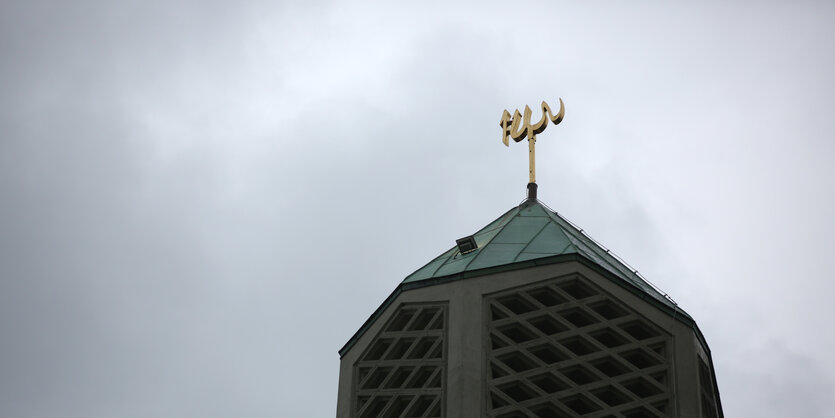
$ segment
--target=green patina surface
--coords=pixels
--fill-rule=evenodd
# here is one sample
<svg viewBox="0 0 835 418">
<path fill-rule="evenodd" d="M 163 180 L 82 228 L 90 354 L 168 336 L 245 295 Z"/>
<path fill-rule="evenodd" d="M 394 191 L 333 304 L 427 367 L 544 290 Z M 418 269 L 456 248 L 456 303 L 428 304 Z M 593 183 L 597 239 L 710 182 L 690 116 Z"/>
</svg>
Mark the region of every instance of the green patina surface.
<svg viewBox="0 0 835 418">
<path fill-rule="evenodd" d="M 685 315 L 675 304 L 613 256 L 558 214 L 552 211 L 536 200 L 531 199 L 510 210 L 474 234 L 474 238 L 479 248 L 462 255 L 455 246 L 439 256 L 404 279 L 403 284 L 415 284 L 454 275 L 504 266 L 508 269 L 513 269 L 513 265 L 518 263 L 521 269 L 528 265 L 527 261 L 572 254 L 583 256 L 632 286 L 671 308 Z"/>
<path fill-rule="evenodd" d="M 570 261 L 578 261 L 598 271 L 642 298 L 666 310 L 676 319 L 692 327 L 706 347 L 704 338 L 695 322 L 689 315 L 628 267 L 565 219 L 535 199 L 528 199 L 519 206 L 513 208 L 474 234 L 478 249 L 462 255 L 455 246 L 405 278 L 395 290 L 371 316 L 338 353 L 343 356 L 393 300 L 403 291 L 469 278 L 501 272 Z"/>
</svg>

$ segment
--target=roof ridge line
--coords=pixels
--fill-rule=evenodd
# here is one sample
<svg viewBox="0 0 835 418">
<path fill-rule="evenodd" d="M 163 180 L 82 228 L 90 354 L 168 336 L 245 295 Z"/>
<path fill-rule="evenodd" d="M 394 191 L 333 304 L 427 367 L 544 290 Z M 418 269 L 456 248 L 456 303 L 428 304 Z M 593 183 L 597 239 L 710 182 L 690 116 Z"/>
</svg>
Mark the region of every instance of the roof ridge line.
<svg viewBox="0 0 835 418">
<path fill-rule="evenodd" d="M 437 273 L 442 267 L 448 263 L 451 258 L 448 258 L 444 262 L 440 264 L 437 268 L 433 270 L 432 274 L 430 277 Z M 433 259 L 430 263 L 445 255 L 455 248 L 456 247 L 454 247 L 449 250 L 446 251 Z M 420 270 L 422 267 L 417 270 L 405 278 L 407 279 L 413 274 Z M 454 258 L 454 254 L 453 256 L 452 258 Z"/>
<path fill-rule="evenodd" d="M 564 221 L 577 232 L 582 236 L 588 239 L 616 261 L 628 270 L 633 276 L 646 283 L 654 290 L 670 302 L 676 307 L 678 307 L 678 303 L 666 292 L 640 274 L 638 271 L 619 256 L 608 248 L 593 238 L 586 232 L 575 224 L 562 215 L 552 209 L 543 203 L 540 203 L 552 213 Z M 580 249 L 575 246 L 575 249 L 579 250 Z"/>
<path fill-rule="evenodd" d="M 464 271 L 483 253 L 482 249 L 486 248 L 500 233 L 496 233 L 485 243 L 483 247 L 476 249 L 477 253 L 472 258 L 464 267 Z M 512 208 L 496 219 L 496 221 L 507 218 L 508 219 L 512 219 L 517 217 L 521 210 L 518 205 L 514 208 Z M 489 232 L 500 228 L 502 229 L 511 223 L 509 220 L 507 222 L 501 223 L 494 228 L 487 231 L 477 231 L 473 236 L 479 233 L 484 232 Z M 507 217 L 512 211 L 516 212 L 511 216 Z"/>
<path fill-rule="evenodd" d="M 526 250 L 536 239 L 545 229 L 549 224 L 549 222 L 545 222 L 543 225 L 535 235 L 529 239 L 526 245 L 519 251 L 515 257 L 514 256 L 513 262 L 517 262 L 519 257 L 525 252 L 525 248 Z"/>
<path fill-rule="evenodd" d="M 431 273 L 430 277 L 434 276 L 435 274 L 451 261 L 455 259 L 457 254 L 454 254 L 448 258 L 436 268 Z M 501 223 L 490 229 L 485 229 L 486 227 L 470 235 L 474 237 L 476 234 L 492 232 L 491 231 L 502 228 L 504 224 Z M 518 215 L 518 206 L 508 210 L 500 216 L 492 221 L 491 224 L 504 218 L 516 209 Z M 424 266 L 425 267 L 438 259 L 446 255 L 451 251 L 456 250 L 456 245 L 448 250 L 437 256 Z M 465 270 L 480 254 L 480 248 L 476 248 L 477 253 L 472 258 L 465 266 Z M 404 281 L 422 269 L 424 267 L 421 267 L 405 277 Z M 484 246 L 486 247 L 495 237 L 495 234 Z"/>
</svg>

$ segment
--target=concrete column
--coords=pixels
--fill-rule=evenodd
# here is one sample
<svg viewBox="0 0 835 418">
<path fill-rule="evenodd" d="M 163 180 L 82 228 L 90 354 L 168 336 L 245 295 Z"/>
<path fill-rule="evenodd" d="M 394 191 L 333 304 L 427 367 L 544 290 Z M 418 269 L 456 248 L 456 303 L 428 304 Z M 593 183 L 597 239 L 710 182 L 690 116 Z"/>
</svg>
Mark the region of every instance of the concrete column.
<svg viewBox="0 0 835 418">
<path fill-rule="evenodd" d="M 481 294 L 471 286 L 461 286 L 466 282 L 459 282 L 450 287 L 448 342 L 447 395 L 447 417 L 474 418 L 482 418 L 482 371 L 484 362 L 482 344 L 483 314 Z"/>
</svg>

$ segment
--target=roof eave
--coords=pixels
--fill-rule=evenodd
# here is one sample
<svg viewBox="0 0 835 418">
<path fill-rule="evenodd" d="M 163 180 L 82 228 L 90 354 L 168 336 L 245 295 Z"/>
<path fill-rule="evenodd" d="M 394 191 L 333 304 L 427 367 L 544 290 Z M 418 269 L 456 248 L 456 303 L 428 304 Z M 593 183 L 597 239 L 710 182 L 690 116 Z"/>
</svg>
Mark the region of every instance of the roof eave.
<svg viewBox="0 0 835 418">
<path fill-rule="evenodd" d="M 697 337 L 709 354 L 709 348 L 703 335 L 695 322 L 687 312 L 675 305 L 671 307 L 648 294 L 642 289 L 618 276 L 579 253 L 569 253 L 517 262 L 509 264 L 462 272 L 439 277 L 434 277 L 412 282 L 401 282 L 397 287 L 363 324 L 360 328 L 339 351 L 340 358 L 342 358 L 394 300 L 404 291 L 437 285 L 459 280 L 483 276 L 502 272 L 520 270 L 532 267 L 576 261 L 590 268 L 635 295 L 671 316 L 676 320 L 692 328 L 696 333 Z"/>
</svg>

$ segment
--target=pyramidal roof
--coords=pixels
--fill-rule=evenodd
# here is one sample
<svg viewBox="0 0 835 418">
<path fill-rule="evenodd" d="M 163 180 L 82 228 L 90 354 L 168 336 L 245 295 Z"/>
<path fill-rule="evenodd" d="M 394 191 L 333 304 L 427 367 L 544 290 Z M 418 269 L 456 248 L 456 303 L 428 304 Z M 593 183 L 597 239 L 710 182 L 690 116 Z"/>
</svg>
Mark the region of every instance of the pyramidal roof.
<svg viewBox="0 0 835 418">
<path fill-rule="evenodd" d="M 456 246 L 445 252 L 404 279 L 402 285 L 410 286 L 447 278 L 475 276 L 501 270 L 515 270 L 531 266 L 576 260 L 604 269 L 608 276 L 643 297 L 647 296 L 683 315 L 688 316 L 673 301 L 643 279 L 634 271 L 564 218 L 534 198 L 525 200 L 520 206 L 511 209 L 473 235 L 478 248 L 462 254 Z"/>
<path fill-rule="evenodd" d="M 691 326 L 703 340 L 701 333 L 692 318 L 669 298 L 643 279 L 634 271 L 564 218 L 537 200 L 533 183 L 533 192 L 524 202 L 508 211 L 473 235 L 477 248 L 463 253 L 456 246 L 437 257 L 405 278 L 362 326 L 338 352 L 343 357 L 377 318 L 403 291 L 442 283 L 500 272 L 571 261 L 577 261 L 598 272 L 639 297 L 665 310 L 675 318 Z"/>
</svg>

